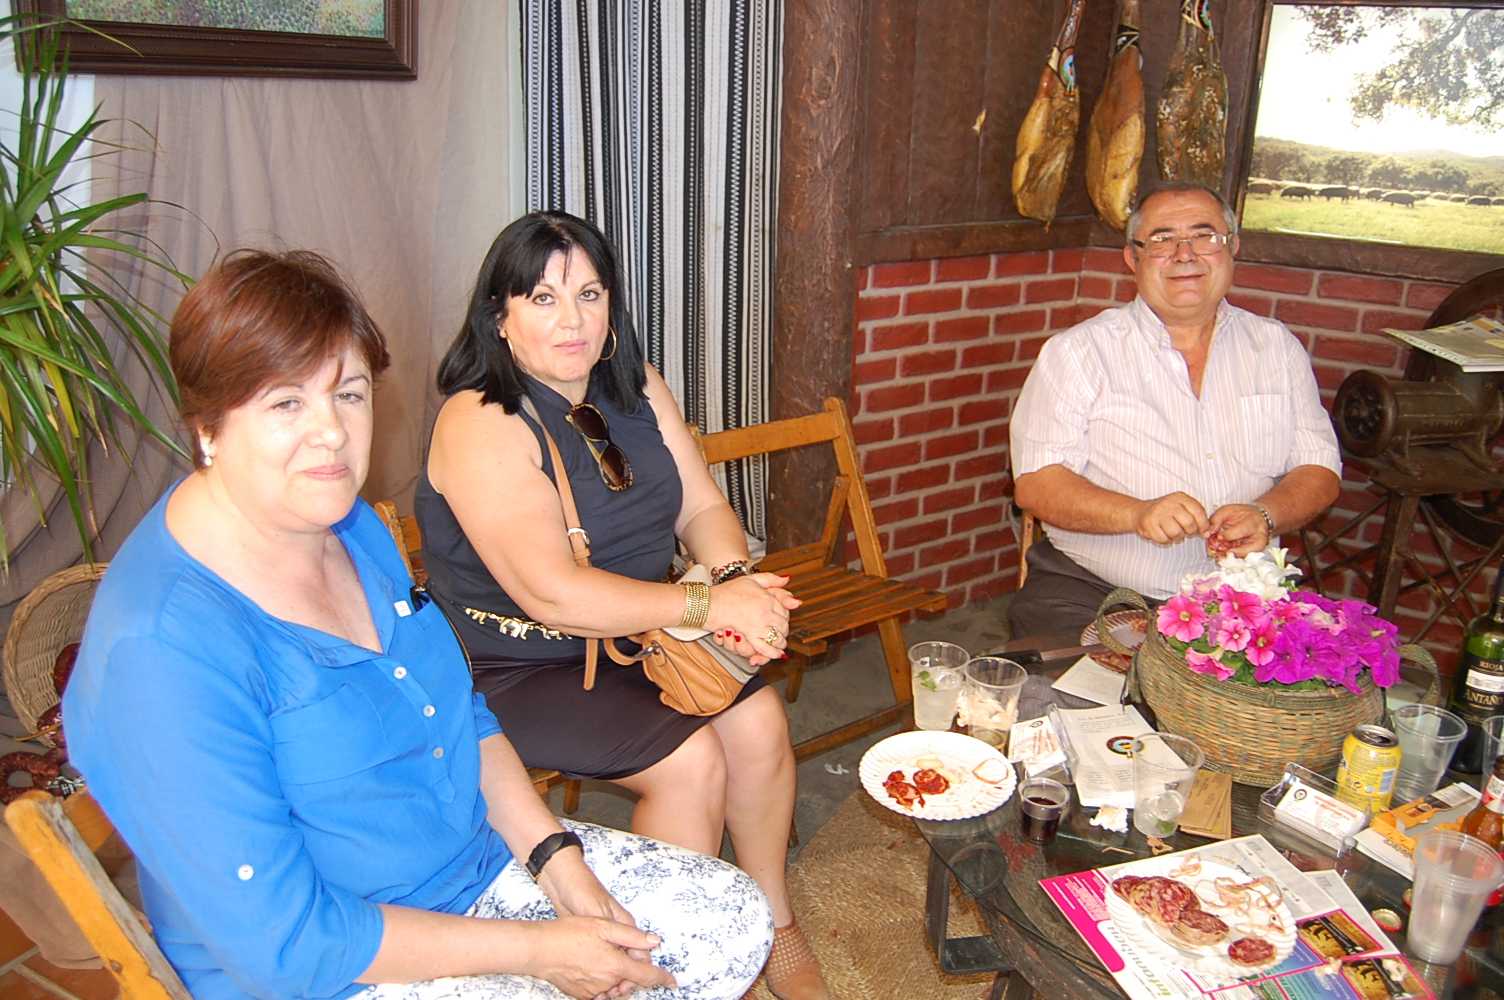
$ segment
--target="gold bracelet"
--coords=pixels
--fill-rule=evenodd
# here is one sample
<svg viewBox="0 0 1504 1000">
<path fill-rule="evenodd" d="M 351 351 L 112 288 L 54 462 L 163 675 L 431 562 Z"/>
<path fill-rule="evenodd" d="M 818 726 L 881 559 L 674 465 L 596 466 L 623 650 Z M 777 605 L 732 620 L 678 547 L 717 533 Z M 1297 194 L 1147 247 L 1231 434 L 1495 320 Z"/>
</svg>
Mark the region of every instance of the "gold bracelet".
<svg viewBox="0 0 1504 1000">
<path fill-rule="evenodd" d="M 702 628 L 707 620 L 710 608 L 710 586 L 703 583 L 692 582 L 681 584 L 685 590 L 685 609 L 679 627 L 684 628 Z"/>
</svg>

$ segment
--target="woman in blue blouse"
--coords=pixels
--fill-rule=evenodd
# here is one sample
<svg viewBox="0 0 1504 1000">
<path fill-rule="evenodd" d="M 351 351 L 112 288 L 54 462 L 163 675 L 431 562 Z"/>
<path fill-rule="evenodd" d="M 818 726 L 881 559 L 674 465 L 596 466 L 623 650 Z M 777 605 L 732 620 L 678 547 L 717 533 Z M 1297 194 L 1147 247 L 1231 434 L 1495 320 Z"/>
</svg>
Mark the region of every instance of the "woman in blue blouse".
<svg viewBox="0 0 1504 1000">
<path fill-rule="evenodd" d="M 483 699 L 473 695 L 461 648 L 442 613 L 413 589 L 384 525 L 356 496 L 368 469 L 374 379 L 389 363 L 381 333 L 329 265 L 313 254 L 241 252 L 211 271 L 185 298 L 172 323 L 171 359 L 197 449 L 197 468 L 154 507 L 114 559 L 98 590 L 64 708 L 74 761 L 138 858 L 146 909 L 160 944 L 196 998 L 599 997 L 653 987 L 653 995 L 740 997 L 767 956 L 773 923 L 766 899 L 747 876 L 718 860 L 628 834 L 575 823 L 566 831 L 544 805 Z"/>
</svg>

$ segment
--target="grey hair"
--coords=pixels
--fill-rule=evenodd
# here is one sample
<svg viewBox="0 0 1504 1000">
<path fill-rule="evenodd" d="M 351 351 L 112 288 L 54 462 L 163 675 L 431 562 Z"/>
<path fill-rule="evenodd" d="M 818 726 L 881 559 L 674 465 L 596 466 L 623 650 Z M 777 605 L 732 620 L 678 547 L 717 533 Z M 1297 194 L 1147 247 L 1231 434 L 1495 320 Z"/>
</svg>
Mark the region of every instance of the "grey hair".
<svg viewBox="0 0 1504 1000">
<path fill-rule="evenodd" d="M 1200 192 L 1211 196 L 1219 206 L 1230 237 L 1239 232 L 1235 209 L 1217 192 L 1198 182 L 1185 180 L 1159 182 L 1152 186 L 1149 191 L 1140 198 L 1130 214 L 1126 226 L 1126 241 L 1132 244 L 1142 223 L 1143 206 L 1156 195 L 1174 192 Z"/>
</svg>

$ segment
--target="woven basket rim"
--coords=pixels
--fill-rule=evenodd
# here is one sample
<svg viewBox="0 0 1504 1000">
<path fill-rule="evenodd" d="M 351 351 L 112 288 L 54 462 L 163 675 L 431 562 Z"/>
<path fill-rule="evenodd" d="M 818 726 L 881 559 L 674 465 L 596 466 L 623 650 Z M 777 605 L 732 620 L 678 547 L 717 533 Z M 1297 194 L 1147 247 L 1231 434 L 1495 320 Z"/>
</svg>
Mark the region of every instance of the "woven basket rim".
<svg viewBox="0 0 1504 1000">
<path fill-rule="evenodd" d="M 33 663 L 27 676 L 21 676 L 25 664 L 19 662 L 20 652 L 30 629 L 40 627 L 56 627 L 56 621 L 37 619 L 36 614 L 51 598 L 74 587 L 96 585 L 106 570 L 108 563 L 84 563 L 54 573 L 40 581 L 20 602 L 6 631 L 3 648 L 0 648 L 0 670 L 3 674 L 7 696 L 23 724 L 31 728 L 36 722 L 37 718 L 57 701 L 54 691 L 50 697 L 34 698 L 32 690 L 40 681 L 30 673 L 40 669 Z M 48 674 L 46 688 L 51 691 L 51 669 L 57 653 L 55 649 L 50 657 L 35 658 L 39 661 L 45 658 Z M 80 633 L 84 623 L 81 619 L 77 624 Z M 60 650 L 66 642 L 57 645 Z"/>
</svg>

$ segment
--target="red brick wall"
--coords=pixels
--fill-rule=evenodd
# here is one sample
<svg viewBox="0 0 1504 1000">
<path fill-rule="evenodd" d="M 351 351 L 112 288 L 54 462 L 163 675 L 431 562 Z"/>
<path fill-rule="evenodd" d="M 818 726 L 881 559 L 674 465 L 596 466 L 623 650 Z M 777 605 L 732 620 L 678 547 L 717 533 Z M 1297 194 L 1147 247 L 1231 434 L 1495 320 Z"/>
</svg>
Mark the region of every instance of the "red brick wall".
<svg viewBox="0 0 1504 1000">
<path fill-rule="evenodd" d="M 854 425 L 891 573 L 949 594 L 953 608 L 1015 589 L 1018 545 L 1007 512 L 1007 436 L 1012 404 L 1045 338 L 1102 310 L 1133 299 L 1136 287 L 1119 251 L 1090 248 L 874 265 L 859 273 L 852 406 Z M 1419 328 L 1452 285 L 1241 262 L 1230 302 L 1287 324 L 1307 347 L 1327 406 L 1346 374 L 1363 366 L 1401 375 L 1408 353 L 1381 328 Z M 1342 497 L 1325 523 L 1336 526 L 1369 502 L 1361 475 L 1348 472 Z M 1422 594 L 1403 599 L 1396 615 L 1404 634 L 1413 634 L 1429 605 Z M 1444 623 L 1432 632 L 1439 652 L 1455 645 L 1459 630 Z M 1435 551 L 1423 532 L 1414 542 L 1417 552 Z M 1380 529 L 1376 521 L 1368 527 L 1371 541 Z"/>
</svg>

